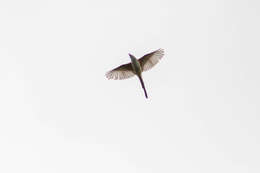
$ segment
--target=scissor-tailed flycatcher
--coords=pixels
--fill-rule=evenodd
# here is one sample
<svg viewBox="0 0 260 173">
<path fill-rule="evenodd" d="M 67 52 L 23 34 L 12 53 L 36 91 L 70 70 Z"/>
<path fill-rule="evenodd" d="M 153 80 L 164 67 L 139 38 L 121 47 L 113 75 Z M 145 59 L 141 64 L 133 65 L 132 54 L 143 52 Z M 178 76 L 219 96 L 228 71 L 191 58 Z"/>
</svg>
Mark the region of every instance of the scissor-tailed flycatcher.
<svg viewBox="0 0 260 173">
<path fill-rule="evenodd" d="M 126 79 L 134 76 L 136 74 L 140 81 L 145 94 L 145 97 L 148 98 L 144 83 L 141 75 L 143 71 L 146 71 L 150 69 L 157 64 L 162 57 L 163 57 L 164 53 L 163 49 L 159 49 L 155 51 L 145 55 L 139 59 L 135 58 L 133 55 L 129 54 L 129 55 L 131 59 L 131 63 L 125 64 L 122 65 L 106 73 L 106 77 L 109 79 L 113 79 L 118 80 Z"/>
</svg>

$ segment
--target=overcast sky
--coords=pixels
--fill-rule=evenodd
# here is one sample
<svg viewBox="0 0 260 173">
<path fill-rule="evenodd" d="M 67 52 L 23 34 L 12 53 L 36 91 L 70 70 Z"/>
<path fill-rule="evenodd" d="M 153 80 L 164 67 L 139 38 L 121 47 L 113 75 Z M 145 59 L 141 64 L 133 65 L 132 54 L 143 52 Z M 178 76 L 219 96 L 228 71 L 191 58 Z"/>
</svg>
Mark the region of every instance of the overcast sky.
<svg viewBox="0 0 260 173">
<path fill-rule="evenodd" d="M 72 173 L 198 173 L 260 173 L 260 167 L 260 81 L 259 77 L 260 51 L 260 0 L 184 0 L 180 1 L 164 0 L 133 0 L 129 1 L 113 0 L 106 1 L 94 0 L 22 0 L 0 0 L 0 173 Z M 165 49 L 165 56 L 155 67 L 143 75 L 149 99 L 145 99 L 140 83 L 136 77 L 120 81 L 106 80 L 105 72 L 130 61 L 128 52 L 138 57 L 160 48 Z"/>
</svg>

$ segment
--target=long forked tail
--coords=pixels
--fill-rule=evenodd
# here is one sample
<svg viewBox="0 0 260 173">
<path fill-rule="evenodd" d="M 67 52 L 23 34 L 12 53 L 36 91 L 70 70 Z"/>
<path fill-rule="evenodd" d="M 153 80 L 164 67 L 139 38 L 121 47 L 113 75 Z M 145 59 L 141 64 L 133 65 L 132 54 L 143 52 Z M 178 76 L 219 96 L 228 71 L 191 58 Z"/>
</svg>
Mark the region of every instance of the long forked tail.
<svg viewBox="0 0 260 173">
<path fill-rule="evenodd" d="M 148 97 L 145 87 L 143 80 L 141 76 L 138 76 L 138 77 L 140 81 L 145 94 L 145 97 L 148 98 Z"/>
</svg>

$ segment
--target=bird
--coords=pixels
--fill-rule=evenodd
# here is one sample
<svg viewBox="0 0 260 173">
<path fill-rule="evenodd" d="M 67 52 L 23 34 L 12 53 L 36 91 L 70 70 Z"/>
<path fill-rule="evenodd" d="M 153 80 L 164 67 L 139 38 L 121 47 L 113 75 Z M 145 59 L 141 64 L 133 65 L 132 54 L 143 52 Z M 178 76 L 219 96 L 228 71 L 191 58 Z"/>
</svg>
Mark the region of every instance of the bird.
<svg viewBox="0 0 260 173">
<path fill-rule="evenodd" d="M 131 62 L 126 64 L 121 65 L 107 72 L 105 75 L 108 79 L 121 80 L 127 79 L 132 77 L 136 75 L 138 78 L 144 91 L 145 97 L 148 98 L 147 92 L 146 90 L 142 76 L 142 72 L 150 70 L 153 67 L 161 60 L 164 55 L 164 51 L 163 49 L 159 49 L 145 55 L 138 59 L 133 55 L 129 53 L 130 54 L 128 54 L 131 60 Z"/>
</svg>

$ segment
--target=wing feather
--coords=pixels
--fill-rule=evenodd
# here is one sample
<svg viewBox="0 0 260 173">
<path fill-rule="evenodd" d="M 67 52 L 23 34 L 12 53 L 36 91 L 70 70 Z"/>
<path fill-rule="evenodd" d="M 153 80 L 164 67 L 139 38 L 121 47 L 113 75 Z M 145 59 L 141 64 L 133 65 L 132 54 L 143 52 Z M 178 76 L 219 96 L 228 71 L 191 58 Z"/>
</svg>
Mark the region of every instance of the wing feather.
<svg viewBox="0 0 260 173">
<path fill-rule="evenodd" d="M 135 75 L 132 69 L 132 67 L 131 63 L 127 63 L 129 64 L 124 64 L 112 70 L 107 72 L 106 75 L 106 76 L 108 79 L 121 80 L 129 78 L 134 76 Z"/>
<path fill-rule="evenodd" d="M 157 50 L 145 55 L 139 59 L 140 64 L 142 68 L 142 71 L 146 71 L 150 69 L 155 66 L 164 55 L 164 51 L 163 49 L 159 49 Z"/>
</svg>

